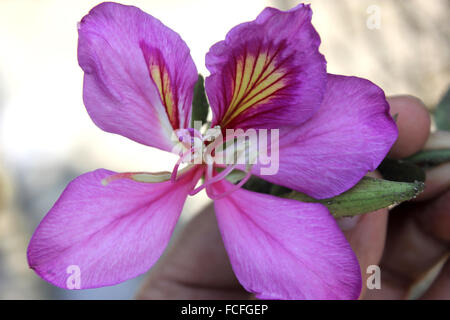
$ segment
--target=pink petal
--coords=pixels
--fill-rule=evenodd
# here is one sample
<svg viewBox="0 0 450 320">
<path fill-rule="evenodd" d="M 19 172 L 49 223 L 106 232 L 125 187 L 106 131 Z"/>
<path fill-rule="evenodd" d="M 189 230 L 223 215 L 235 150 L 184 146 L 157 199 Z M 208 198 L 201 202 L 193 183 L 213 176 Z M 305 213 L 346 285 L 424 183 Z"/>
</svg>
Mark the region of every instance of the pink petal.
<svg viewBox="0 0 450 320">
<path fill-rule="evenodd" d="M 265 299 L 357 299 L 361 289 L 361 278 L 359 264 L 350 246 L 334 219 L 322 204 L 304 203 L 240 189 L 214 203 L 219 226 L 234 272 L 245 289 L 256 294 L 256 297 Z M 223 192 L 233 186 L 229 182 L 223 181 L 214 185 L 216 192 Z"/>
<path fill-rule="evenodd" d="M 328 83 L 324 101 L 316 114 L 310 119 L 299 127 L 290 129 L 280 129 L 279 169 L 277 174 L 261 176 L 267 180 L 307 194 L 316 198 L 328 198 L 341 193 L 352 187 L 369 171 L 374 171 L 385 157 L 397 138 L 398 134 L 395 123 L 389 113 L 389 106 L 381 89 L 369 81 L 361 78 L 332 75 L 328 75 Z M 256 165 L 253 169 L 254 174 L 260 174 L 260 166 Z"/>
<path fill-rule="evenodd" d="M 93 121 L 101 128 L 106 131 L 119 134 L 141 143 L 170 151 L 172 147 L 171 136 L 173 129 L 189 127 L 190 122 L 193 88 L 197 79 L 197 71 L 187 46 L 180 36 L 155 18 L 132 6 L 126 6 L 114 3 L 102 3 L 94 8 L 81 20 L 79 28 L 78 62 L 85 73 L 83 95 L 85 106 Z"/>
<path fill-rule="evenodd" d="M 211 74 L 206 80 L 206 89 L 213 112 L 213 124 L 229 128 L 275 128 L 288 125 L 297 125 L 307 120 L 320 105 L 326 87 L 326 63 L 324 58 L 319 52 L 320 38 L 311 23 L 312 12 L 308 6 L 302 4 L 287 12 L 268 7 L 253 21 L 238 25 L 227 34 L 226 39 L 212 46 L 206 57 L 206 64 Z"/>
<path fill-rule="evenodd" d="M 199 179 L 200 171 L 195 169 L 188 172 L 176 183 L 167 182 L 159 183 L 139 183 L 129 179 L 115 180 L 106 185 L 102 185 L 102 180 L 116 173 L 104 169 L 100 169 L 82 175 L 72 181 L 35 231 L 28 248 L 28 264 L 43 279 L 61 288 L 71 288 L 67 283 L 75 267 L 80 271 L 80 288 L 85 289 L 113 285 L 144 273 L 157 261 L 168 243 L 188 193 Z"/>
</svg>

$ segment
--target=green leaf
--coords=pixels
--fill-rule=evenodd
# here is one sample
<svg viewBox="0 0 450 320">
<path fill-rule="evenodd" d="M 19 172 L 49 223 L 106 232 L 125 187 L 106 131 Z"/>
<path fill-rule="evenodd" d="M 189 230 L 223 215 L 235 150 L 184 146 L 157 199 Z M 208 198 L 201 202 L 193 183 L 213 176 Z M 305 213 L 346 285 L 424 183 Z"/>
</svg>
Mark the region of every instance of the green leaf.
<svg viewBox="0 0 450 320">
<path fill-rule="evenodd" d="M 438 165 L 442 163 L 450 161 L 450 149 L 443 149 L 439 150 L 424 150 L 417 153 L 405 159 L 407 161 L 414 164 L 426 166 L 433 166 Z"/>
<path fill-rule="evenodd" d="M 408 161 L 385 158 L 382 162 L 377 169 L 382 175 L 385 179 L 393 181 L 404 182 L 413 182 L 417 181 L 424 182 L 425 180 L 425 174 L 424 170 L 415 164 Z"/>
<path fill-rule="evenodd" d="M 209 107 L 205 91 L 204 84 L 204 80 L 203 76 L 199 73 L 198 79 L 195 85 L 194 90 L 193 101 L 192 114 L 191 123 L 191 127 L 194 127 L 194 121 L 200 121 L 205 124 L 207 118 Z"/>
<path fill-rule="evenodd" d="M 443 98 L 438 104 L 438 105 L 435 110 L 434 115 L 436 126 L 439 130 L 443 130 L 450 131 L 450 88 L 449 88 Z"/>
<path fill-rule="evenodd" d="M 356 186 L 340 195 L 333 198 L 317 200 L 301 193 L 293 191 L 283 197 L 298 200 L 304 202 L 314 202 L 324 204 L 333 216 L 338 217 L 352 216 L 370 212 L 414 198 L 424 189 L 424 183 L 419 181 L 411 183 L 390 181 L 376 178 L 364 177 Z"/>
</svg>

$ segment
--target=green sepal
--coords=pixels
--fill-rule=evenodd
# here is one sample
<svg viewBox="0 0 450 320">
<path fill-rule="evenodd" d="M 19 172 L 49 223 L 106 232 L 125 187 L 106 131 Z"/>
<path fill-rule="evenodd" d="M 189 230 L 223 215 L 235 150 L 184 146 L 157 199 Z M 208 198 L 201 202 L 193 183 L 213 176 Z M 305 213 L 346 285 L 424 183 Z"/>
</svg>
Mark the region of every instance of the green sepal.
<svg viewBox="0 0 450 320">
<path fill-rule="evenodd" d="M 374 211 L 379 209 L 388 207 L 414 198 L 424 190 L 424 183 L 420 181 L 416 181 L 411 183 L 391 181 L 367 177 L 364 177 L 359 183 L 352 188 L 338 196 L 331 198 L 318 200 L 301 193 L 293 191 L 282 197 L 293 199 L 304 202 L 312 202 L 324 204 L 333 216 L 338 217 L 353 216 Z"/>
</svg>

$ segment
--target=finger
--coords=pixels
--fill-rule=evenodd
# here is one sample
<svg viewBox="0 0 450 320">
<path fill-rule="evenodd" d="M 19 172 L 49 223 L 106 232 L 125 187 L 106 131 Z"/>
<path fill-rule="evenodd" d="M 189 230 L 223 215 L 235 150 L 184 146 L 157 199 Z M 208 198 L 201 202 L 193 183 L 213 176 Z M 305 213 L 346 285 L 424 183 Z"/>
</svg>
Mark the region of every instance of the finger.
<svg viewBox="0 0 450 320">
<path fill-rule="evenodd" d="M 426 142 L 429 135 L 431 121 L 429 113 L 423 103 L 418 99 L 411 96 L 404 95 L 402 96 L 395 96 L 387 99 L 390 105 L 391 109 L 390 111 L 393 116 L 397 115 L 396 123 L 399 131 L 399 135 L 398 138 L 389 154 L 390 157 L 398 159 L 412 155 L 422 149 Z"/>
<path fill-rule="evenodd" d="M 450 190 L 440 197 L 432 201 L 421 203 L 410 203 L 402 205 L 392 210 L 390 214 L 388 234 L 385 251 L 382 260 L 382 267 L 396 274 L 404 276 L 412 282 L 420 277 L 434 265 L 448 251 L 450 240 Z"/>
<path fill-rule="evenodd" d="M 381 266 L 381 288 L 377 289 L 367 290 L 362 299 L 369 300 L 402 300 L 406 298 L 410 285 L 410 281 L 400 275 L 393 273 Z"/>
<path fill-rule="evenodd" d="M 367 288 L 367 278 L 371 275 L 366 272 L 369 265 L 379 265 L 381 258 L 384 246 L 387 222 L 387 209 L 382 209 L 377 211 L 361 215 L 353 229 L 343 231 L 358 259 L 361 268 L 362 284 L 361 298 L 365 295 Z"/>
<path fill-rule="evenodd" d="M 431 201 L 426 202 L 416 206 L 413 211 L 414 217 L 418 222 L 418 224 L 425 233 L 429 234 L 442 244 L 446 246 L 450 246 L 450 190 L 447 191 L 441 196 Z"/>
<path fill-rule="evenodd" d="M 429 288 L 421 298 L 427 300 L 450 300 L 450 259 L 448 259 L 438 276 L 433 282 Z"/>
<path fill-rule="evenodd" d="M 424 147 L 425 150 L 433 150 L 446 149 L 450 149 L 450 132 L 448 131 L 439 131 L 439 130 L 430 134 L 426 143 Z"/>
<path fill-rule="evenodd" d="M 448 226 L 442 216 L 446 212 L 450 212 L 446 207 L 444 197 L 439 201 L 426 203 L 421 205 L 415 204 L 404 204 L 394 209 L 391 213 L 389 221 L 389 228 L 386 248 L 382 261 L 384 288 L 387 282 L 391 292 L 396 292 L 398 299 L 407 294 L 407 284 L 417 279 L 434 265 L 447 251 L 447 245 L 442 237 L 444 233 L 450 234 Z M 429 136 L 430 117 L 428 112 L 420 101 L 411 97 L 396 97 L 389 99 L 392 114 L 398 113 L 397 123 L 399 130 L 399 138 L 389 156 L 397 158 L 407 157 L 422 149 Z M 448 189 L 449 175 L 447 166 L 441 166 L 427 172 L 426 188 L 424 192 L 417 200 L 424 200 L 432 198 Z"/>
<path fill-rule="evenodd" d="M 137 295 L 137 299 L 248 299 L 251 295 L 243 289 L 237 280 L 233 272 L 224 247 L 217 225 L 213 207 L 211 204 L 186 225 L 165 254 L 151 270 L 147 279 Z"/>
<path fill-rule="evenodd" d="M 411 292 L 411 286 L 422 280 L 443 256 L 447 254 L 450 241 L 450 199 L 446 196 L 426 204 L 412 204 L 402 207 L 398 207 L 390 213 L 387 243 L 381 264 L 381 290 L 368 290 L 363 298 L 368 299 L 406 299 Z M 441 292 L 439 285 L 435 284 L 435 290 Z"/>
<path fill-rule="evenodd" d="M 428 170 L 426 172 L 425 188 L 423 192 L 415 199 L 412 201 L 421 201 L 428 200 L 437 196 L 450 189 L 450 163 L 445 163 L 438 166 Z"/>
<path fill-rule="evenodd" d="M 423 192 L 415 199 L 412 201 L 421 201 L 428 200 L 441 194 L 445 191 L 450 189 L 450 163 L 444 163 L 440 165 L 427 170 L 426 171 L 426 175 L 425 188 Z M 440 131 L 435 132 L 431 133 L 423 149 L 431 150 L 442 149 L 450 149 L 450 132 Z"/>
</svg>

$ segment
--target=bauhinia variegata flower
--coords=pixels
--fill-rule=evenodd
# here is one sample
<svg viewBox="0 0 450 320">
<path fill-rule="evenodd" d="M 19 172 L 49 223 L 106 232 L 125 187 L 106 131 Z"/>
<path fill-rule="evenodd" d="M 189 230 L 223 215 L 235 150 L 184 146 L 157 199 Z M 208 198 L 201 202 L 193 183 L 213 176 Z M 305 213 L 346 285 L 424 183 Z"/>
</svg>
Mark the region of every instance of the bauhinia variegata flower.
<svg viewBox="0 0 450 320">
<path fill-rule="evenodd" d="M 188 47 L 178 34 L 138 8 L 112 3 L 103 3 L 92 9 L 79 23 L 78 61 L 84 72 L 83 100 L 87 110 L 95 124 L 105 131 L 122 135 L 142 144 L 179 154 L 180 158 L 172 173 L 118 173 L 101 169 L 81 175 L 70 183 L 35 231 L 28 249 L 28 263 L 40 277 L 59 287 L 67 288 L 67 267 L 76 266 L 81 274 L 77 288 L 86 289 L 116 284 L 147 272 L 160 257 L 169 241 L 187 196 L 204 189 L 214 201 L 218 224 L 234 271 L 242 286 L 259 298 L 278 299 L 356 299 L 361 291 L 361 277 L 358 261 L 335 220 L 324 205 L 282 198 L 240 188 L 252 174 L 268 181 L 306 194 L 317 199 L 329 198 L 340 194 L 352 187 L 368 172 L 376 169 L 397 138 L 397 130 L 382 90 L 366 79 L 327 74 L 325 59 L 319 51 L 320 39 L 311 22 L 311 7 L 302 4 L 286 12 L 271 8 L 264 9 L 255 20 L 233 27 L 224 40 L 213 45 L 206 56 L 206 65 L 210 72 L 204 83 L 213 116 L 211 126 L 224 135 L 227 130 L 278 129 L 277 149 L 279 162 L 275 174 L 262 174 L 264 165 L 258 160 L 249 166 L 235 163 L 223 165 L 190 144 L 198 142 L 204 151 L 214 142 L 201 129 L 190 128 L 193 91 L 198 75 Z M 225 177 L 234 170 L 242 170 L 246 176 L 234 184 Z M 243 155 L 253 149 L 244 147 Z M 180 168 L 189 159 L 189 165 Z"/>
</svg>

